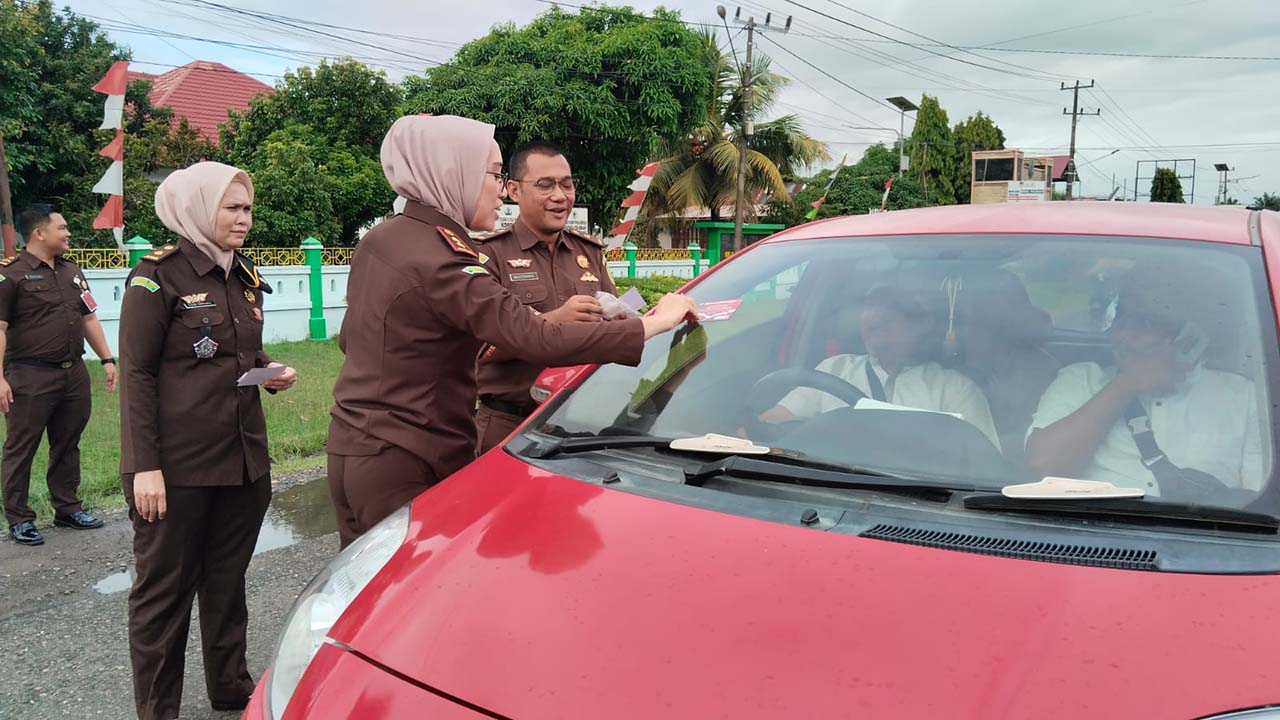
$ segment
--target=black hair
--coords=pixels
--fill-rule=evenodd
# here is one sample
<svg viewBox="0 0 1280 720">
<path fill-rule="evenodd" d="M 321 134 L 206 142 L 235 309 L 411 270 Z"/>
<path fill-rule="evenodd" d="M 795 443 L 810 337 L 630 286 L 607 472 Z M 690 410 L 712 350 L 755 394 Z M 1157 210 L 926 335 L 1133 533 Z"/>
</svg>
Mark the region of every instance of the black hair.
<svg viewBox="0 0 1280 720">
<path fill-rule="evenodd" d="M 29 237 L 32 232 L 45 226 L 50 220 L 50 216 L 57 211 L 52 205 L 44 204 L 28 206 L 18 213 L 15 222 L 17 231 L 24 239 Z"/>
<path fill-rule="evenodd" d="M 564 152 L 556 145 L 548 141 L 535 141 L 524 144 L 512 154 L 509 165 L 509 177 L 516 180 L 520 180 L 527 169 L 527 157 L 531 155 L 541 155 L 550 157 L 563 156 Z"/>
</svg>

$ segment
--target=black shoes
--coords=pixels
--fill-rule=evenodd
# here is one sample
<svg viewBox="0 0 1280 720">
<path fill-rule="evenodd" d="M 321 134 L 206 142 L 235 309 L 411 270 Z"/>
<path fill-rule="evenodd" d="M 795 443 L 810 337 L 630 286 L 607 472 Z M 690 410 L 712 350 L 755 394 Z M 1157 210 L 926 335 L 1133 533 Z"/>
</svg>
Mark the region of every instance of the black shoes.
<svg viewBox="0 0 1280 720">
<path fill-rule="evenodd" d="M 34 523 L 30 521 L 25 521 L 9 527 L 9 534 L 12 540 L 17 543 L 22 545 L 35 546 L 41 545 L 45 542 L 42 534 L 37 530 Z"/>
<path fill-rule="evenodd" d="M 103 527 L 103 521 L 82 510 L 80 510 L 68 517 L 55 517 L 54 521 L 54 525 L 58 527 L 77 529 L 95 529 Z"/>
</svg>

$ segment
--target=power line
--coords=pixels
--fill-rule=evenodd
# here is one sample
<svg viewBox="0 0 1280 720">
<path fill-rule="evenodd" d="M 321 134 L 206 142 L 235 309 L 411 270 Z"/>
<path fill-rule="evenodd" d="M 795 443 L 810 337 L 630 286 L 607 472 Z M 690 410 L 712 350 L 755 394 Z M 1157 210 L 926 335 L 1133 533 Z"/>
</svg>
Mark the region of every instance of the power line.
<svg viewBox="0 0 1280 720">
<path fill-rule="evenodd" d="M 771 38 L 762 35 L 762 38 L 811 68 L 821 73 L 846 88 L 882 107 L 891 110 L 895 109 L 880 99 L 866 93 L 840 79 L 823 69 L 803 58 Z"/>
<path fill-rule="evenodd" d="M 991 58 L 982 55 L 968 48 L 962 48 L 922 34 L 879 18 L 841 3 L 836 0 L 826 0 L 831 4 L 861 16 L 908 34 L 938 45 L 963 53 L 971 55 L 985 61 L 1001 63 L 1019 69 L 1035 73 L 1043 80 L 1061 80 L 1064 76 L 1045 72 L 1041 70 Z M 955 59 L 950 56 L 945 56 L 951 59 Z"/>
<path fill-rule="evenodd" d="M 982 69 L 1039 81 L 1044 78 L 1001 68 L 947 55 L 932 49 L 927 45 L 908 42 L 870 29 L 810 7 L 794 0 L 784 0 L 782 1 L 817 15 L 875 36 L 940 57 Z"/>
</svg>

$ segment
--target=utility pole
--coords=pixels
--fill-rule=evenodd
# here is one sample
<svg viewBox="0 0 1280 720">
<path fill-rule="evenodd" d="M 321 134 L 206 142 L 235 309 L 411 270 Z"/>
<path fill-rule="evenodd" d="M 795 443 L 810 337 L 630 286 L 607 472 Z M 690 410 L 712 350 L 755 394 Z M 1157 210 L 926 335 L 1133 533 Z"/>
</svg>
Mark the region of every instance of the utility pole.
<svg viewBox="0 0 1280 720">
<path fill-rule="evenodd" d="M 738 139 L 739 153 L 737 169 L 735 201 L 735 225 L 733 243 L 733 249 L 735 253 L 741 250 L 743 243 L 743 229 L 746 198 L 745 182 L 746 160 L 750 139 L 753 134 L 753 122 L 751 116 L 751 90 L 754 34 L 758 26 L 753 16 L 742 19 L 742 11 L 739 7 L 735 13 L 735 23 L 744 24 L 746 28 L 746 40 L 745 63 L 738 68 L 742 84 L 742 133 Z M 776 28 L 771 26 L 771 13 L 767 13 L 761 30 L 776 30 L 784 33 L 789 31 L 793 17 L 787 16 L 784 27 Z M 717 14 L 725 23 L 727 35 L 728 31 L 725 7 L 717 5 Z"/>
<path fill-rule="evenodd" d="M 1213 166 L 1220 174 L 1218 195 L 1215 199 L 1215 205 L 1226 204 L 1227 194 L 1228 173 L 1234 169 L 1223 163 L 1217 163 Z"/>
<path fill-rule="evenodd" d="M 11 201 L 7 163 L 4 147 L 3 131 L 0 131 L 0 235 L 3 239 L 3 245 L 5 257 L 11 257 L 16 254 L 16 238 Z"/>
<path fill-rule="evenodd" d="M 1095 87 L 1093 79 L 1087 86 L 1081 84 L 1077 80 L 1070 89 L 1063 82 L 1060 89 L 1064 91 L 1069 89 L 1073 91 L 1073 102 L 1071 111 L 1063 110 L 1064 115 L 1068 114 L 1072 116 L 1071 129 L 1069 170 L 1070 174 L 1067 181 L 1066 194 L 1066 199 L 1071 200 L 1073 196 L 1073 185 L 1076 179 L 1076 169 L 1074 160 L 1075 154 L 1077 121 L 1080 115 L 1091 115 L 1096 116 L 1100 115 L 1100 109 L 1090 112 L 1080 111 L 1078 99 L 1079 90 Z"/>
<path fill-rule="evenodd" d="M 747 35 L 745 57 L 745 63 L 741 71 L 743 110 L 742 133 L 739 139 L 739 152 L 736 183 L 735 210 L 735 223 L 733 249 L 736 254 L 743 246 L 742 230 L 744 221 L 746 156 L 750 137 L 753 133 L 751 114 L 751 95 L 753 47 L 753 41 L 755 25 L 754 17 L 748 17 L 746 24 Z"/>
</svg>

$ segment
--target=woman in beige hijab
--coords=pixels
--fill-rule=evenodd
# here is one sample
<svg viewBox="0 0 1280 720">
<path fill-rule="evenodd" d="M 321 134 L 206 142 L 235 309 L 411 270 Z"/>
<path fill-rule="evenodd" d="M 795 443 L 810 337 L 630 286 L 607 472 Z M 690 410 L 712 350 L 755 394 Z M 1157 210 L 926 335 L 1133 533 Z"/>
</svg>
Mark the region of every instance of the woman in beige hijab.
<svg viewBox="0 0 1280 720">
<path fill-rule="evenodd" d="M 474 459 L 475 359 L 483 343 L 499 346 L 545 367 L 614 362 L 638 364 L 644 340 L 675 327 L 694 311 L 694 303 L 683 295 L 667 295 L 646 318 L 606 322 L 557 324 L 543 320 L 493 276 L 511 269 L 496 266 L 469 242 L 468 232 L 493 229 L 503 197 L 502 157 L 491 125 L 455 116 L 405 116 L 394 122 L 382 145 L 383 170 L 392 188 L 406 200 L 403 212 L 373 228 L 361 241 L 353 257 L 348 287 L 348 307 L 339 339 L 346 358 L 337 382 L 328 442 L 330 487 L 344 547 L 403 504 Z"/>
<path fill-rule="evenodd" d="M 137 575 L 129 597 L 129 636 L 137 715 L 145 719 L 178 718 L 192 601 L 199 596 L 205 674 L 210 701 L 217 710 L 243 709 L 255 686 L 245 660 L 247 614 L 244 576 L 270 499 L 271 485 L 265 421 L 257 386 L 237 386 L 238 379 L 254 368 L 277 368 L 262 385 L 271 393 L 292 386 L 297 373 L 266 356 L 262 349 L 263 294 L 271 291 L 251 262 L 238 251 L 252 225 L 253 184 L 243 170 L 206 161 L 172 174 L 157 188 L 156 215 L 180 239 L 144 257 L 129 275 L 122 302 L 118 352 L 121 366 L 121 465 L 123 489 L 133 526 Z"/>
</svg>

